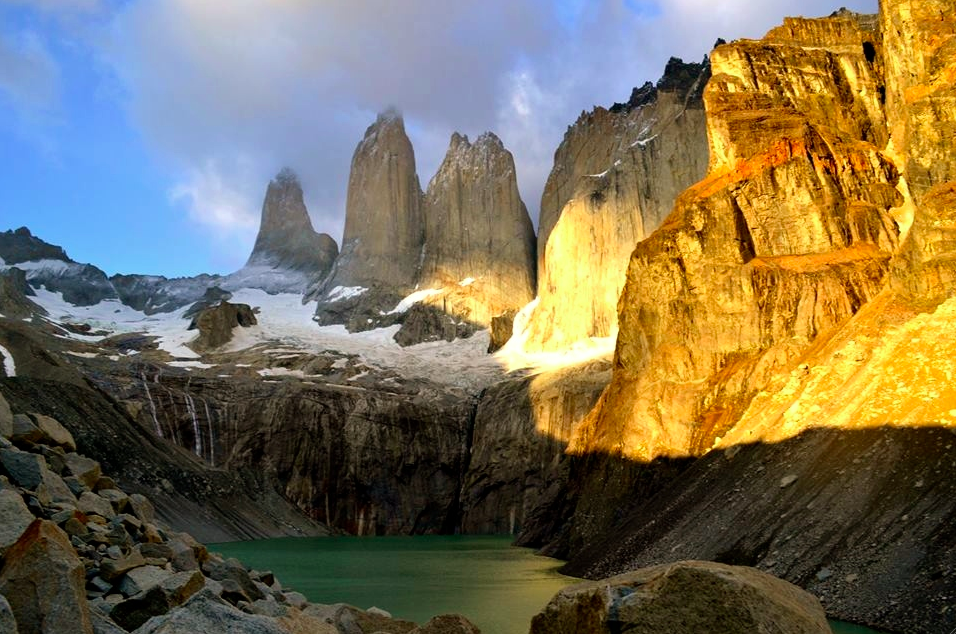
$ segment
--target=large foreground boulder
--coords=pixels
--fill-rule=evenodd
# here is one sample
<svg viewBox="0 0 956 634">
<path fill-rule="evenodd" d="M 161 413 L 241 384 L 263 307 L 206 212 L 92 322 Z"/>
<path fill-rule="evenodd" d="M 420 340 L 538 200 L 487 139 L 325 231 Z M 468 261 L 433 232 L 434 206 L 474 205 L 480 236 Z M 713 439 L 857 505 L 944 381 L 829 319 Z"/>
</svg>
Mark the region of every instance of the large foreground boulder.
<svg viewBox="0 0 956 634">
<path fill-rule="evenodd" d="M 0 573 L 0 594 L 4 595 L 12 608 L 20 632 L 35 634 L 62 634 L 68 632 L 78 634 L 94 634 L 85 592 L 85 570 L 67 535 L 52 522 L 36 519 L 6 554 L 4 565 Z"/>
<path fill-rule="evenodd" d="M 596 634 L 624 632 L 631 634 L 696 634 L 703 631 L 712 634 L 737 634 L 773 632 L 781 634 L 830 634 L 824 610 L 816 598 L 794 585 L 752 568 L 705 562 L 689 561 L 655 566 L 603 580 L 583 583 L 561 590 L 532 622 L 531 634 Z"/>
</svg>

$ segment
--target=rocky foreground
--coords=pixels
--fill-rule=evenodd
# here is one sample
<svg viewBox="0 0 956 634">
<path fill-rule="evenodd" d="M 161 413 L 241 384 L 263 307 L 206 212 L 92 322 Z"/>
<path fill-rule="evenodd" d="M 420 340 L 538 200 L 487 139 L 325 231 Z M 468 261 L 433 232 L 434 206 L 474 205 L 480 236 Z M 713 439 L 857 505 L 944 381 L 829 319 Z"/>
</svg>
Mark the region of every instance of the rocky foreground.
<svg viewBox="0 0 956 634">
<path fill-rule="evenodd" d="M 310 604 L 303 595 L 282 586 L 272 573 L 247 570 L 239 561 L 214 554 L 188 534 L 172 531 L 157 521 L 154 506 L 144 495 L 124 493 L 113 479 L 103 474 L 99 463 L 78 453 L 73 435 L 55 419 L 37 414 L 13 414 L 7 402 L 0 396 L 0 630 L 4 634 L 185 634 L 194 632 L 244 634 L 360 634 L 375 632 L 427 634 L 474 634 L 479 631 L 464 618 L 456 615 L 438 616 L 423 625 L 391 618 L 387 612 L 373 608 L 366 611 L 347 605 Z"/>
<path fill-rule="evenodd" d="M 283 586 L 272 572 L 250 570 L 234 559 L 223 559 L 186 533 L 172 531 L 157 520 L 154 506 L 144 495 L 124 493 L 113 479 L 103 474 L 99 463 L 78 453 L 73 435 L 55 419 L 38 414 L 15 414 L 0 396 L 0 631 L 4 634 L 191 634 L 199 631 L 208 634 L 479 634 L 479 630 L 461 615 L 440 615 L 421 625 L 395 618 L 380 608 L 361 609 L 344 604 L 326 605 L 310 603 L 303 595 Z M 769 626 L 782 633 L 829 633 L 823 608 L 814 596 L 788 583 L 752 569 L 702 562 L 688 562 L 646 569 L 604 581 L 575 585 L 559 593 L 532 624 L 531 634 L 629 632 L 700 632 L 757 632 Z"/>
</svg>

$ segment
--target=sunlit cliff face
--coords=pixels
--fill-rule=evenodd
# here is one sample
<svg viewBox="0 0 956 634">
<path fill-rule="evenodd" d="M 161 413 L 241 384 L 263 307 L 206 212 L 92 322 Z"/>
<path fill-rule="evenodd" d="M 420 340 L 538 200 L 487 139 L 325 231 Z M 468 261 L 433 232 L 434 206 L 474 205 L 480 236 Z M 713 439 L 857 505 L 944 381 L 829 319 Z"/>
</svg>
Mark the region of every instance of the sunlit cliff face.
<svg viewBox="0 0 956 634">
<path fill-rule="evenodd" d="M 606 452 L 637 460 L 696 454 L 742 442 L 783 440 L 813 426 L 950 425 L 956 423 L 956 392 L 948 387 L 953 365 L 946 334 L 955 325 L 950 230 L 956 209 L 948 180 L 956 176 L 956 157 L 951 139 L 956 68 L 956 24 L 939 2 L 911 3 L 884 1 L 880 20 L 845 14 L 821 20 L 789 20 L 759 42 L 741 41 L 717 48 L 712 56 L 713 74 L 705 95 L 711 159 L 709 176 L 681 195 L 670 218 L 633 252 L 621 300 L 614 376 L 598 405 L 571 435 L 571 453 Z M 906 218 L 909 203 L 915 211 L 912 229 L 901 243 L 896 218 Z M 882 38 L 877 29 L 894 29 L 894 36 Z"/>
</svg>

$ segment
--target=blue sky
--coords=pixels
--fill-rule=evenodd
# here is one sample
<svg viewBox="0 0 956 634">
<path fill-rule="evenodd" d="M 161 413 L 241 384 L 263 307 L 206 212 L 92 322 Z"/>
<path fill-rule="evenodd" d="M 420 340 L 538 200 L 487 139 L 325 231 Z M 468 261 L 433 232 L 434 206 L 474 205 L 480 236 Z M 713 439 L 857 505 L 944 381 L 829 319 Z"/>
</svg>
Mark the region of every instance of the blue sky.
<svg viewBox="0 0 956 634">
<path fill-rule="evenodd" d="M 788 14 L 824 15 L 837 7 L 815 0 L 770 2 L 682 0 L 660 3 L 641 0 L 489 0 L 480 4 L 442 0 L 396 3 L 385 0 L 312 2 L 308 0 L 0 0 L 0 162 L 0 231 L 25 225 L 45 240 L 63 246 L 75 260 L 94 263 L 110 273 L 142 272 L 173 276 L 232 271 L 242 265 L 254 240 L 261 200 L 269 178 L 285 164 L 299 171 L 315 227 L 339 240 L 344 216 L 344 199 L 351 152 L 377 111 L 394 104 L 403 110 L 415 150 L 423 189 L 439 164 L 452 131 L 474 135 L 491 128 L 515 155 L 522 195 L 533 217 L 558 142 L 579 111 L 625 99 L 633 86 L 658 77 L 668 56 L 701 59 L 716 38 L 758 37 Z M 843 1 L 851 9 L 876 12 L 876 0 Z"/>
</svg>

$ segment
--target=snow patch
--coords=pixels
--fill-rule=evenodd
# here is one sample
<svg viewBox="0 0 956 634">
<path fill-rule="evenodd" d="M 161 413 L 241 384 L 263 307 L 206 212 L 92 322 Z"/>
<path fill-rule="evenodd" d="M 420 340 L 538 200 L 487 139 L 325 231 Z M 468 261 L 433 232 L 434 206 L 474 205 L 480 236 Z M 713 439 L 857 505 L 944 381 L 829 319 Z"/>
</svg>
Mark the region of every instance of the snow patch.
<svg viewBox="0 0 956 634">
<path fill-rule="evenodd" d="M 471 277 L 468 277 L 458 282 L 459 287 L 460 286 L 465 287 L 469 286 L 475 282 L 475 278 Z"/>
<path fill-rule="evenodd" d="M 16 368 L 13 356 L 6 348 L 0 345 L 0 357 L 2 357 L 4 371 L 7 377 L 16 377 Z"/>
<path fill-rule="evenodd" d="M 430 297 L 441 293 L 441 289 L 424 289 L 413 293 L 401 300 L 398 305 L 387 314 L 399 314 L 407 312 L 413 305 L 422 301 Z"/>
<path fill-rule="evenodd" d="M 327 295 L 326 300 L 330 302 L 338 301 L 358 296 L 366 292 L 368 289 L 360 286 L 350 287 L 340 286 L 336 286 Z"/>
<path fill-rule="evenodd" d="M 89 359 L 95 358 L 100 355 L 98 353 L 88 352 L 84 352 L 66 351 L 66 354 L 77 357 Z"/>
</svg>

